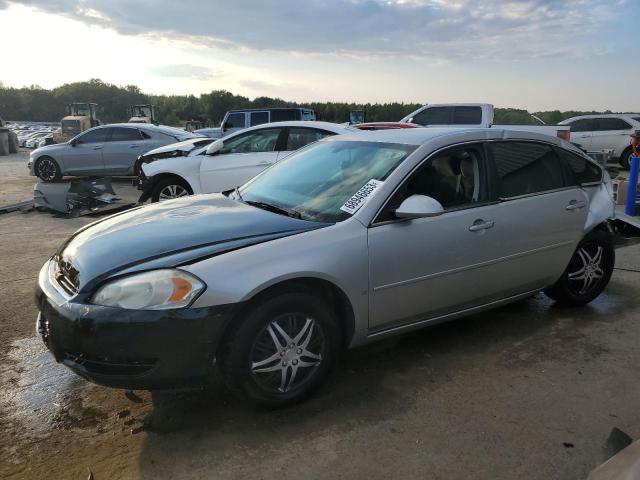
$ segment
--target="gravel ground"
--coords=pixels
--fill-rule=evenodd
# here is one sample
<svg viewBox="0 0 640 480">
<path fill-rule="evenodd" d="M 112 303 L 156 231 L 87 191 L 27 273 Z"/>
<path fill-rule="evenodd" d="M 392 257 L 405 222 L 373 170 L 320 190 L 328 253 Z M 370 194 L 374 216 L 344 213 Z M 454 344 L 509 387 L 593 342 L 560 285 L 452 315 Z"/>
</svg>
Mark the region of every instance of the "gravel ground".
<svg viewBox="0 0 640 480">
<path fill-rule="evenodd" d="M 95 479 L 305 478 L 314 479 L 356 478 L 507 479 L 580 479 L 608 456 L 604 445 L 611 428 L 618 427 L 636 438 L 640 435 L 640 412 L 637 408 L 640 324 L 640 245 L 618 250 L 617 267 L 607 292 L 589 306 L 572 310 L 556 307 L 541 294 L 516 304 L 392 339 L 345 353 L 327 384 L 307 403 L 272 413 L 251 408 L 233 399 L 216 380 L 209 391 L 173 393 L 124 392 L 89 384 L 55 363 L 34 334 L 33 284 L 41 264 L 72 231 L 95 218 L 64 219 L 37 212 L 0 215 L 0 326 L 0 477 L 11 479 L 86 479 L 91 471 Z M 25 176 L 24 157 L 0 161 L 0 185 L 5 192 L 2 202 L 28 199 L 35 179 Z M 123 182 L 116 183 L 119 193 L 136 194 Z"/>
</svg>

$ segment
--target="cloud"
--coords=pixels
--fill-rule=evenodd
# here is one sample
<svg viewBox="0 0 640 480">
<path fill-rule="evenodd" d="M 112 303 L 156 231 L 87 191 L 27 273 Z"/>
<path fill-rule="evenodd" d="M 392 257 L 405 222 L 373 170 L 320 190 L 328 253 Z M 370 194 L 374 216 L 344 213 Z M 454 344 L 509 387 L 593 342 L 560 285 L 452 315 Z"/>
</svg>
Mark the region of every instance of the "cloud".
<svg viewBox="0 0 640 480">
<path fill-rule="evenodd" d="M 187 78 L 202 80 L 208 80 L 227 76 L 224 72 L 201 66 L 189 64 L 171 64 L 169 65 L 160 65 L 149 67 L 147 72 L 153 75 L 162 77 Z"/>
<path fill-rule="evenodd" d="M 585 37 L 620 9 L 607 0 L 377 0 L 236 0 L 229 2 L 202 0 L 179 2 L 172 0 L 109 0 L 14 0 L 50 13 L 61 14 L 87 23 L 111 28 L 128 35 L 149 34 L 163 37 L 188 39 L 192 42 L 217 47 L 313 54 L 337 54 L 373 57 L 400 55 L 430 60 L 500 59 L 505 60 L 553 56 L 568 57 L 586 54 Z"/>
</svg>

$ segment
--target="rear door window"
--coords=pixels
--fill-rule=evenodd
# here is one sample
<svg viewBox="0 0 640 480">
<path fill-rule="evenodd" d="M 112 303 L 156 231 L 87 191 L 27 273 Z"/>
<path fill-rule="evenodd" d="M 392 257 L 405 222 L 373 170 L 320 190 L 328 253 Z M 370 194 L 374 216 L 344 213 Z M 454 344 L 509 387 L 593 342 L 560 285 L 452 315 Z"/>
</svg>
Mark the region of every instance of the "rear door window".
<svg viewBox="0 0 640 480">
<path fill-rule="evenodd" d="M 562 164 L 555 151 L 551 146 L 544 144 L 521 142 L 489 142 L 488 146 L 495 169 L 494 173 L 498 199 L 503 199 L 540 193 L 565 187 Z"/>
<path fill-rule="evenodd" d="M 260 111 L 262 112 L 250 112 L 250 126 L 254 126 L 269 123 L 269 112 L 265 111 Z"/>
<path fill-rule="evenodd" d="M 579 119 L 567 124 L 571 127 L 571 132 L 590 132 L 594 131 L 596 127 L 594 119 Z"/>
<path fill-rule="evenodd" d="M 141 140 L 142 138 L 138 129 L 134 128 L 114 127 L 112 129 L 112 134 L 110 140 L 111 142 L 122 141 L 134 141 Z"/>
<path fill-rule="evenodd" d="M 567 166 L 573 178 L 573 183 L 578 185 L 594 183 L 598 183 L 602 181 L 602 173 L 601 169 L 586 159 L 580 156 L 563 149 L 557 148 L 558 155 Z"/>
<path fill-rule="evenodd" d="M 457 125 L 476 125 L 481 124 L 482 120 L 482 111 L 481 107 L 473 106 L 459 106 L 454 108 L 454 115 L 453 119 L 452 124 Z"/>
<path fill-rule="evenodd" d="M 288 132 L 285 151 L 294 151 L 316 141 L 317 141 L 327 136 L 334 135 L 334 133 L 328 131 L 310 128 L 290 128 Z"/>
<path fill-rule="evenodd" d="M 414 116 L 412 122 L 425 126 L 432 125 L 448 125 L 452 123 L 453 107 L 429 107 Z"/>
</svg>

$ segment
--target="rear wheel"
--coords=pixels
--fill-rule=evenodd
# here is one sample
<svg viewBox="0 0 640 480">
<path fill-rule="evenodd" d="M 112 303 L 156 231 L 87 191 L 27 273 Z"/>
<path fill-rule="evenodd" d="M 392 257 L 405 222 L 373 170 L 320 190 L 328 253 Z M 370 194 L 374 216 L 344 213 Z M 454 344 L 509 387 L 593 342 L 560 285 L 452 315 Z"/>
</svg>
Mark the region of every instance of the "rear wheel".
<svg viewBox="0 0 640 480">
<path fill-rule="evenodd" d="M 340 330 L 334 314 L 319 298 L 306 293 L 287 293 L 257 304 L 226 337 L 219 356 L 219 365 L 226 383 L 233 392 L 250 402 L 270 408 L 281 407 L 302 400 L 320 385 L 327 375 L 337 355 L 340 343 Z"/>
<path fill-rule="evenodd" d="M 184 181 L 176 177 L 169 177 L 159 181 L 157 185 L 154 188 L 152 194 L 152 202 L 159 202 L 191 195 L 192 192 L 188 184 Z"/>
<path fill-rule="evenodd" d="M 630 169 L 631 161 L 632 150 L 628 147 L 622 154 L 620 157 L 619 162 L 622 168 L 628 170 Z"/>
<path fill-rule="evenodd" d="M 581 241 L 561 278 L 551 287 L 545 290 L 546 295 L 560 303 L 570 305 L 585 305 L 600 295 L 608 283 L 612 274 L 615 262 L 615 251 L 611 234 L 600 229 L 592 232 Z"/>
<path fill-rule="evenodd" d="M 34 166 L 34 170 L 37 176 L 42 180 L 46 182 L 52 182 L 60 180 L 62 176 L 60 168 L 55 160 L 49 157 L 40 157 L 36 162 Z"/>
</svg>

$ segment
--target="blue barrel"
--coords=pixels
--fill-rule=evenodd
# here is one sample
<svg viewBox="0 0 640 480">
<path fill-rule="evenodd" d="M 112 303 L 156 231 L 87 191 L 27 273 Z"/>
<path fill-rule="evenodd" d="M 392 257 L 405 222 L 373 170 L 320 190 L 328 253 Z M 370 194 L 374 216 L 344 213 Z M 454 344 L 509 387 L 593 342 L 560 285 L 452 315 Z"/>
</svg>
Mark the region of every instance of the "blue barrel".
<svg viewBox="0 0 640 480">
<path fill-rule="evenodd" d="M 632 216 L 636 215 L 637 188 L 638 186 L 638 177 L 640 165 L 640 157 L 635 156 L 631 156 L 630 161 L 630 173 L 628 182 L 628 186 L 625 209 L 625 214 Z"/>
</svg>

